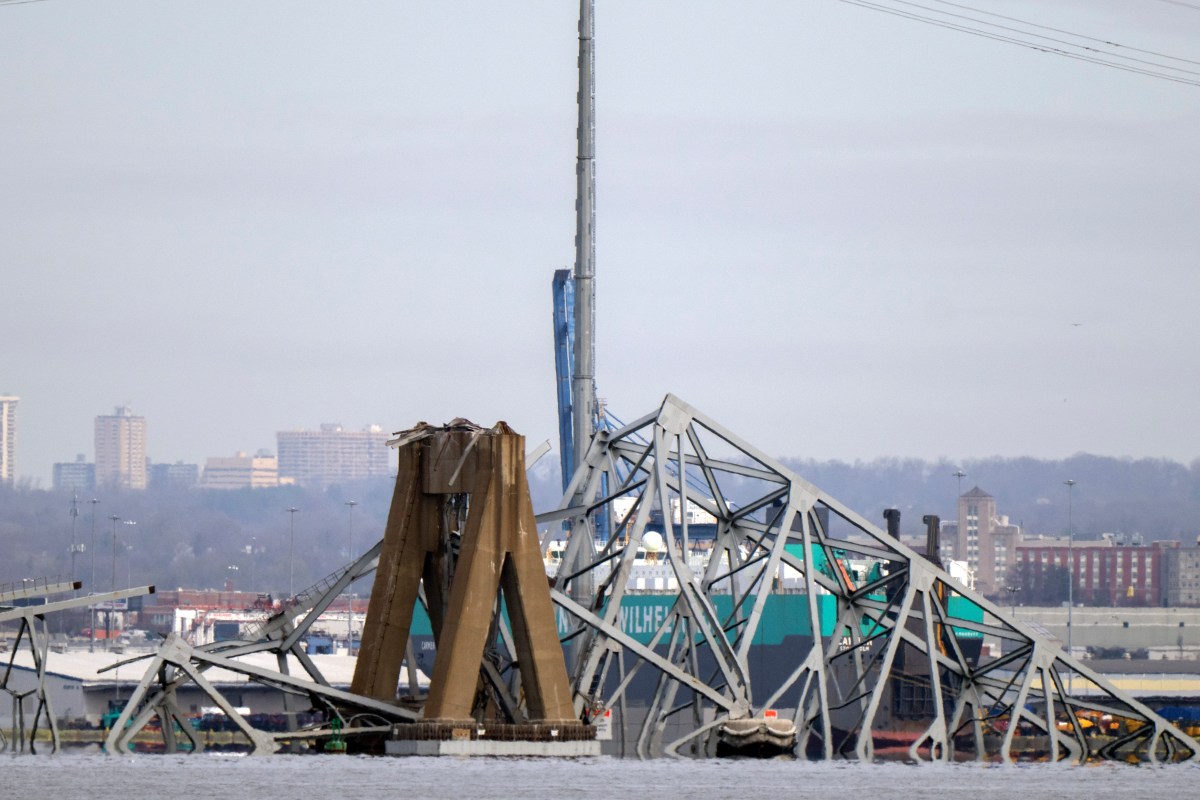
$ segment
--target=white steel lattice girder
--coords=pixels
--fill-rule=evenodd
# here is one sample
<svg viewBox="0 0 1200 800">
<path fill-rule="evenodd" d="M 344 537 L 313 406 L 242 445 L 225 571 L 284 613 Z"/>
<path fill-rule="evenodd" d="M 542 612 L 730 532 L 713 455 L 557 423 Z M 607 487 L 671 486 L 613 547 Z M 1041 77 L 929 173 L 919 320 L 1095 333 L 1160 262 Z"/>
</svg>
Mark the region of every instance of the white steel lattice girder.
<svg viewBox="0 0 1200 800">
<path fill-rule="evenodd" d="M 18 633 L 11 643 L 11 651 L 7 664 L 0 668 L 0 690 L 10 695 L 13 707 L 12 727 L 8 738 L 0 731 L 0 752 L 10 748 L 15 753 L 28 751 L 36 755 L 41 722 L 44 717 L 49 731 L 51 753 L 57 752 L 60 744 L 60 734 L 50 695 L 46 690 L 50 637 L 48 617 L 56 613 L 153 593 L 153 585 L 100 594 L 44 602 L 38 605 L 12 606 L 19 600 L 71 592 L 81 588 L 75 581 L 50 583 L 39 579 L 31 584 L 0 593 L 0 623 L 19 621 Z M 10 686 L 16 655 L 26 638 L 32 655 L 36 684 L 33 689 L 18 689 Z M 33 706 L 30 724 L 26 725 L 26 700 Z"/>
<path fill-rule="evenodd" d="M 640 755 L 713 752 L 723 722 L 757 716 L 778 706 L 792 709 L 800 754 L 870 760 L 886 753 L 916 760 L 1051 758 L 1079 761 L 1108 758 L 1176 761 L 1195 757 L 1200 746 L 1182 731 L 1006 614 L 1000 608 L 786 467 L 670 394 L 658 410 L 622 428 L 597 432 L 558 509 L 537 518 L 570 530 L 552 596 L 570 621 L 566 636 L 578 711 L 642 705 L 644 714 L 633 749 Z M 640 593 L 631 584 L 645 555 L 646 534 L 653 518 L 661 529 L 663 571 L 671 588 L 657 592 L 669 609 L 650 636 L 638 638 L 621 628 L 622 604 Z M 800 652 L 772 654 L 787 661 L 773 670 L 757 669 L 754 654 L 773 600 L 785 594 L 803 613 L 795 628 L 810 631 L 810 644 Z M 697 556 L 688 518 L 689 503 L 712 515 L 714 533 Z M 980 664 L 978 647 L 984 634 L 1004 643 L 1002 658 Z M 1064 689 L 1066 672 L 1085 693 L 1071 696 Z M 1102 720 L 1119 720 L 1119 729 L 1089 730 Z M 619 714 L 624 746 L 626 716 Z"/>
</svg>

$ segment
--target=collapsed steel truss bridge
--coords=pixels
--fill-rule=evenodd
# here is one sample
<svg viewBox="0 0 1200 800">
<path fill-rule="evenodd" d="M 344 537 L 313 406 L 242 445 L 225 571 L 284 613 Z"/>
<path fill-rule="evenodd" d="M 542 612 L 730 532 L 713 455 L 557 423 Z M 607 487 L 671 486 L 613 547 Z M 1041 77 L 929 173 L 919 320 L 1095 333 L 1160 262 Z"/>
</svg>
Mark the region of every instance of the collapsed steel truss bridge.
<svg viewBox="0 0 1200 800">
<path fill-rule="evenodd" d="M 628 425 L 596 434 L 558 509 L 539 516 L 539 525 L 566 528 L 565 552 L 552 585 L 576 712 L 582 720 L 613 712 L 621 755 L 707 756 L 717 753 L 723 732 L 742 723 L 781 714 L 794 724 L 796 754 L 816 758 L 1016 761 L 1030 759 L 1080 762 L 1104 759 L 1168 762 L 1192 759 L 1200 750 L 1193 739 L 909 547 L 672 395 L 657 410 Z M 329 719 L 348 724 L 353 716 L 374 720 L 357 732 L 386 733 L 391 726 L 424 720 L 419 702 L 405 705 L 331 688 L 299 646 L 313 620 L 350 584 L 377 568 L 382 542 L 239 640 L 192 647 L 172 636 L 161 647 L 106 741 L 108 752 L 121 753 L 154 716 L 160 717 L 168 751 L 175 748 L 175 722 L 200 750 L 173 697 L 181 684 L 194 681 L 237 723 L 257 753 L 274 752 L 283 741 L 332 735 L 333 727 L 273 733 L 256 730 L 203 677 L 209 667 L 228 668 L 327 710 Z M 520 657 L 507 624 L 501 617 L 481 670 L 481 683 L 502 692 L 513 715 L 521 715 Z M 648 592 L 668 609 L 647 636 L 634 636 L 621 625 L 622 604 Z M 761 658 L 765 633 L 781 599 L 800 611 L 786 619 L 794 635 L 787 646 Z M 634 580 L 646 553 L 652 519 L 661 529 L 657 568 L 672 579 L 647 590 Z M 688 521 L 689 503 L 715 519 L 715 532 L 698 555 Z M 249 666 L 238 657 L 263 650 L 277 655 L 279 671 Z M 979 658 L 983 637 L 1000 644 L 1003 655 L 989 660 Z M 288 675 L 287 656 L 297 659 L 307 676 Z"/>
<path fill-rule="evenodd" d="M 672 395 L 659 408 L 629 425 L 597 433 L 558 510 L 539 516 L 539 523 L 561 523 L 571 530 L 552 596 L 571 619 L 568 634 L 578 711 L 617 710 L 622 752 L 644 757 L 659 754 L 713 754 L 723 725 L 787 708 L 797 731 L 796 752 L 814 757 L 871 759 L 890 755 L 916 760 L 1120 759 L 1170 762 L 1193 758 L 1200 746 L 1183 732 L 926 559 L 801 477 Z M 647 643 L 623 631 L 620 619 L 652 517 L 662 521 L 663 562 L 670 568 L 669 610 Z M 807 643 L 791 655 L 781 678 L 756 668 L 753 656 L 772 599 L 791 592 L 806 611 Z M 716 521 L 715 539 L 701 559 L 693 551 L 687 514 L 671 511 L 698 505 Z M 978 658 L 983 636 L 1002 644 L 1003 656 L 986 662 Z M 874 567 L 858 576 L 855 563 Z M 651 690 L 635 698 L 638 682 Z"/>
<path fill-rule="evenodd" d="M 306 653 L 303 642 L 314 622 L 353 582 L 376 570 L 382 541 L 354 561 L 310 589 L 289 600 L 282 609 L 240 639 L 219 641 L 194 647 L 175 634 L 169 635 L 155 654 L 105 741 L 107 753 L 127 754 L 136 736 L 155 719 L 160 721 L 165 751 L 176 752 L 180 736 L 188 740 L 192 753 L 204 750 L 203 738 L 192 729 L 177 701 L 177 692 L 184 684 L 194 684 L 220 708 L 250 743 L 252 754 L 269 754 L 279 750 L 283 741 L 327 738 L 344 729 L 348 730 L 355 718 L 370 720 L 367 724 L 354 726 L 357 734 L 386 734 L 396 722 L 411 722 L 419 718 L 418 711 L 332 687 Z M 327 723 L 296 731 L 294 713 L 287 714 L 292 730 L 273 732 L 256 729 L 205 677 L 205 671 L 215 667 L 242 674 L 249 680 L 281 691 L 286 710 L 293 713 L 301 703 L 326 711 Z M 273 653 L 279 669 L 272 670 L 238 659 L 253 653 Z M 296 660 L 305 674 L 292 676 L 288 656 Z M 411 694 L 417 694 L 415 669 L 408 672 Z M 110 669 L 147 658 L 140 657 L 113 665 Z"/>
</svg>

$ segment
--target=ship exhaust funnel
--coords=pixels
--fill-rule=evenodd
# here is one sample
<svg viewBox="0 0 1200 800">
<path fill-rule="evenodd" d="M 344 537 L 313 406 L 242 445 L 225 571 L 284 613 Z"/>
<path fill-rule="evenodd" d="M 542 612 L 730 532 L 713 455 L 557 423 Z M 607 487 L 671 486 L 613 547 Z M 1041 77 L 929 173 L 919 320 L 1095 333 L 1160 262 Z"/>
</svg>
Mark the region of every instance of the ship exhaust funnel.
<svg viewBox="0 0 1200 800">
<path fill-rule="evenodd" d="M 925 557 L 932 563 L 937 566 L 941 567 L 940 550 L 940 517 L 937 515 L 924 515 L 923 522 L 926 526 L 926 542 Z"/>
<path fill-rule="evenodd" d="M 900 523 L 901 513 L 899 509 L 893 508 L 884 509 L 883 516 L 886 521 L 886 527 L 888 536 L 895 540 L 899 541 L 900 537 Z"/>
</svg>

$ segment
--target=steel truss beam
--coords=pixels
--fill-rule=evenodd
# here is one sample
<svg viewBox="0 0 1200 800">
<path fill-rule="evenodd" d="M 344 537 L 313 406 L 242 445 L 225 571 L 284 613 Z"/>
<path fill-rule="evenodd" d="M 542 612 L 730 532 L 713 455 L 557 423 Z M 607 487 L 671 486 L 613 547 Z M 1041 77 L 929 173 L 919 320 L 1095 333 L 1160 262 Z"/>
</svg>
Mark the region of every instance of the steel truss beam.
<svg viewBox="0 0 1200 800">
<path fill-rule="evenodd" d="M 284 608 L 242 638 L 193 647 L 174 634 L 168 637 L 154 655 L 135 658 L 114 664 L 107 670 L 150 658 L 146 673 L 107 736 L 104 749 L 113 754 L 127 754 L 136 736 L 156 717 L 160 719 L 165 751 L 176 752 L 175 722 L 191 743 L 193 753 L 203 749 L 203 740 L 195 735 L 176 701 L 177 690 L 190 682 L 206 694 L 246 736 L 253 754 L 268 754 L 278 750 L 282 741 L 331 736 L 334 730 L 327 725 L 305 731 L 294 730 L 294 715 L 288 713 L 290 731 L 271 732 L 255 729 L 203 674 L 212 666 L 242 674 L 251 681 L 283 691 L 286 710 L 294 711 L 294 698 L 306 698 L 309 705 L 325 709 L 330 719 L 338 718 L 343 736 L 388 731 L 391 723 L 416 720 L 417 711 L 332 688 L 299 643 L 314 622 L 355 581 L 377 569 L 381 541 L 355 561 L 284 603 Z M 275 653 L 279 671 L 260 668 L 237 658 L 258 652 Z M 289 675 L 287 656 L 294 656 L 308 675 L 304 678 Z M 379 719 L 387 725 L 356 725 L 356 719 Z"/>
<path fill-rule="evenodd" d="M 567 618 L 577 712 L 617 709 L 624 753 L 628 727 L 636 726 L 634 751 L 639 756 L 713 753 L 724 722 L 761 716 L 769 709 L 789 713 L 797 728 L 796 752 L 822 758 L 1015 761 L 1024 759 L 1181 761 L 1200 753 L 1197 742 L 987 600 L 823 491 L 670 394 L 657 410 L 619 430 L 597 432 L 558 509 L 538 517 L 538 522 L 562 524 L 571 535 L 552 596 Z M 670 609 L 647 642 L 621 628 L 622 602 L 636 594 L 631 581 L 651 518 L 659 520 L 666 549 L 661 557 L 674 579 L 664 601 Z M 754 658 L 773 602 L 788 597 L 805 610 L 795 632 L 808 642 L 789 656 L 779 647 L 769 658 L 792 660 L 783 670 L 763 671 Z M 691 503 L 715 517 L 716 536 L 702 554 L 694 546 L 686 512 L 675 522 L 672 511 Z M 978 658 L 984 634 L 1003 641 L 1005 656 L 982 665 Z M 610 507 L 619 497 L 634 500 L 623 520 Z M 1086 694 L 1070 695 L 1062 675 L 1070 673 Z M 626 716 L 631 705 L 643 711 L 640 724 Z"/>
<path fill-rule="evenodd" d="M 332 688 L 324 684 L 291 676 L 282 671 L 269 670 L 214 653 L 192 647 L 172 633 L 152 658 L 150 665 L 106 739 L 105 748 L 110 753 L 127 753 L 136 734 L 156 716 L 163 718 L 163 731 L 174 730 L 166 721 L 176 721 L 198 750 L 203 747 L 184 720 L 174 696 L 180 685 L 187 681 L 194 682 L 234 723 L 250 742 L 252 755 L 275 753 L 281 741 L 296 738 L 294 731 L 269 732 L 256 729 L 238 712 L 204 676 L 205 669 L 216 667 L 240 673 L 255 681 L 298 696 L 306 696 L 315 704 L 336 710 L 340 718 L 346 709 L 374 715 L 388 723 L 414 720 L 419 716 L 416 712 L 391 704 Z M 306 732 L 307 736 L 332 735 L 332 728 Z M 391 727 L 372 725 L 371 732 Z M 165 739 L 164 744 L 174 751 L 173 742 Z"/>
<path fill-rule="evenodd" d="M 53 613 L 154 593 L 154 586 L 140 587 L 28 606 L 11 606 L 14 601 L 71 592 L 80 588 L 80 582 L 51 582 L 38 580 L 29 585 L 0 592 L 0 623 L 20 620 L 18 632 L 8 661 L 0 672 L 0 690 L 8 694 L 12 701 L 12 727 L 7 737 L 0 730 L 0 752 L 11 748 L 16 752 L 37 754 L 36 741 L 43 717 L 49 727 L 51 753 L 58 752 L 60 736 L 50 697 L 46 691 L 45 679 L 48 665 L 50 635 L 47 617 Z M 20 691 L 10 686 L 16 655 L 26 640 L 31 651 L 36 679 L 35 688 Z M 27 727 L 26 701 L 33 702 L 32 716 Z"/>
</svg>

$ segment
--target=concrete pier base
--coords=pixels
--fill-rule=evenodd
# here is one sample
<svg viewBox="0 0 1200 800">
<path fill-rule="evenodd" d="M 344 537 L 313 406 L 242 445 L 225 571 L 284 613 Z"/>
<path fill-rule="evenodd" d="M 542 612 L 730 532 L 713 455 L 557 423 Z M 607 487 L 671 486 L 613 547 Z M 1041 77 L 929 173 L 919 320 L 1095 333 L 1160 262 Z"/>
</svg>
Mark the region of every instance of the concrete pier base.
<svg viewBox="0 0 1200 800">
<path fill-rule="evenodd" d="M 385 743 L 385 754 L 392 756 L 422 756 L 541 757 L 589 757 L 602 755 L 599 741 L 561 741 L 551 742 L 483 740 L 390 740 Z"/>
<path fill-rule="evenodd" d="M 582 757 L 601 755 L 600 742 L 594 739 L 595 729 L 575 722 L 519 724 L 464 724 L 460 722 L 426 722 L 393 726 L 391 738 L 385 742 L 385 754 L 396 756 L 441 756 Z"/>
</svg>

